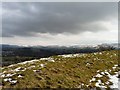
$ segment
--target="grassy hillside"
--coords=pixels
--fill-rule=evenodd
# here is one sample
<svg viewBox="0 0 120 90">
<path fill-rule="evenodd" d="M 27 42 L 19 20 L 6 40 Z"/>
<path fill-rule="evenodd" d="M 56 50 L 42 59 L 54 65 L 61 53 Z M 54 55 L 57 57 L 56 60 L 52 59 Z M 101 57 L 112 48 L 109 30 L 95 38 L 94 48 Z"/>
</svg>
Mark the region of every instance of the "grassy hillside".
<svg viewBox="0 0 120 90">
<path fill-rule="evenodd" d="M 0 68 L 2 69 L 2 73 L 0 74 L 2 82 L 2 87 L 5 88 L 91 88 L 103 86 L 106 88 L 110 88 L 108 87 L 113 84 L 109 80 L 109 74 L 112 75 L 116 74 L 117 71 L 118 73 L 118 51 L 114 51 L 116 50 L 112 51 L 106 51 L 94 53 L 86 54 L 82 54 L 66 55 L 62 55 L 54 56 L 47 58 L 42 58 L 38 60 L 27 61 L 22 63 L 12 65 Z M 100 81 L 101 79 L 101 85 L 97 85 L 97 82 Z"/>
</svg>

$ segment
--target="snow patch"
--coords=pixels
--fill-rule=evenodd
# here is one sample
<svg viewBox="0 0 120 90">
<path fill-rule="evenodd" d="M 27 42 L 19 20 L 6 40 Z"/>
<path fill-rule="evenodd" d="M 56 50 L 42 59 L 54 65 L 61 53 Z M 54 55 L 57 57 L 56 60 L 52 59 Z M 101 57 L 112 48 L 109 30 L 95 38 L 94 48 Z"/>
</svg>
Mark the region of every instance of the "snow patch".
<svg viewBox="0 0 120 90">
<path fill-rule="evenodd" d="M 91 82 L 96 81 L 96 78 L 93 78 L 89 81 Z"/>
<path fill-rule="evenodd" d="M 40 64 L 40 65 L 43 69 L 45 66 L 45 64 Z"/>
<path fill-rule="evenodd" d="M 29 63 L 32 64 L 34 62 L 40 61 L 37 59 L 33 59 L 35 60 L 25 61 L 17 64 L 25 64 Z"/>
<path fill-rule="evenodd" d="M 12 84 L 16 84 L 17 82 L 17 80 L 11 80 L 10 83 Z"/>
<path fill-rule="evenodd" d="M 7 78 L 3 79 L 3 81 L 8 82 L 12 80 L 12 78 Z"/>
<path fill-rule="evenodd" d="M 109 81 L 113 83 L 113 85 L 110 85 L 110 88 L 118 88 L 118 84 L 119 80 L 118 78 L 118 74 L 114 75 L 109 75 L 109 79 L 110 77 Z"/>
<path fill-rule="evenodd" d="M 25 71 L 27 69 L 25 68 L 19 67 L 13 70 L 13 71 L 17 72 L 21 71 Z"/>
<path fill-rule="evenodd" d="M 99 78 L 104 76 L 98 73 L 95 77 L 99 77 Z"/>
<path fill-rule="evenodd" d="M 18 75 L 18 78 L 24 77 L 22 75 Z"/>
<path fill-rule="evenodd" d="M 104 88 L 108 88 L 105 86 L 103 85 L 105 84 L 100 81 L 102 80 L 98 80 L 95 85 L 97 87 Z"/>
<path fill-rule="evenodd" d="M 57 56 L 61 56 L 65 58 L 72 57 L 78 57 L 86 55 L 84 54 L 67 54 L 65 55 L 59 55 Z"/>
</svg>

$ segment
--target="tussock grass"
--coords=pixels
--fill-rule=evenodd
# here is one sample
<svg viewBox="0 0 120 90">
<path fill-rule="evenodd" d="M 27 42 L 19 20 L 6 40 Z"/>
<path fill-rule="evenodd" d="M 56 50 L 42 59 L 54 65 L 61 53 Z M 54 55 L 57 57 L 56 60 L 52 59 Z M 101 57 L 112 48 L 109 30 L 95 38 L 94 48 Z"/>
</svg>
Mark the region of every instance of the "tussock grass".
<svg viewBox="0 0 120 90">
<path fill-rule="evenodd" d="M 73 57 L 65 57 L 67 58 L 60 56 L 52 56 L 51 59 L 52 57 L 55 61 L 56 62 L 51 62 L 46 60 L 38 61 L 31 64 L 32 63 L 22 64 L 16 64 L 15 66 L 11 67 L 2 67 L 5 68 L 1 71 L 6 71 L 5 74 L 9 73 L 13 73 L 9 71 L 12 70 L 13 70 L 19 67 L 26 68 L 26 70 L 17 72 L 16 73 L 13 77 L 12 75 L 12 79 L 18 80 L 18 82 L 16 84 L 12 85 L 8 82 L 3 81 L 6 77 L 2 78 L 2 81 L 3 88 L 78 88 L 81 84 L 81 88 L 90 88 L 95 87 L 95 83 L 98 79 L 102 79 L 101 80 L 104 84 L 109 78 L 105 75 L 101 78 L 97 77 L 95 82 L 91 82 L 91 85 L 89 81 L 99 72 L 96 71 L 100 70 L 101 72 L 107 70 L 111 70 L 110 74 L 115 74 L 114 72 L 118 71 L 118 69 L 117 67 L 114 71 L 112 68 L 114 65 L 118 64 L 118 51 L 116 50 L 112 50 L 114 51 L 106 51 L 95 53 L 86 54 L 80 55 Z M 45 64 L 45 67 L 41 68 L 40 64 Z M 24 77 L 20 78 L 16 77 L 20 74 Z M 36 72 L 32 71 L 34 70 L 38 70 Z M 35 66 L 36 67 L 31 67 L 31 66 Z M 30 67 L 32 68 L 27 68 Z M 88 85 L 90 86 L 87 86 Z"/>
</svg>

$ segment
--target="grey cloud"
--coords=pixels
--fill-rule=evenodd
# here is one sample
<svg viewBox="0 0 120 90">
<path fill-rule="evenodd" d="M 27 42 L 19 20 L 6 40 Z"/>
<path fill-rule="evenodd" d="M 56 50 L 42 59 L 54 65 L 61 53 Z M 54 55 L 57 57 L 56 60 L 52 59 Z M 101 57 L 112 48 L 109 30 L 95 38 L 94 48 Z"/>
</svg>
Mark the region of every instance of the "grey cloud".
<svg viewBox="0 0 120 90">
<path fill-rule="evenodd" d="M 84 3 L 78 2 L 80 3 L 64 3 L 66 2 L 60 3 L 52 3 L 54 2 L 48 3 L 39 2 L 35 3 L 31 2 L 32 3 L 28 2 L 27 3 L 23 2 L 16 3 L 12 2 L 6 3 L 4 2 L 2 7 L 3 9 L 3 18 L 2 23 L 3 37 L 16 36 L 34 36 L 38 33 L 49 33 L 53 34 L 64 33 L 81 33 L 87 31 L 94 32 L 102 30 L 107 30 L 107 28 L 106 27 L 102 25 L 97 23 L 99 21 L 108 21 L 117 17 L 117 2 L 115 3 L 111 2 L 113 3 L 87 3 L 89 2 Z"/>
</svg>

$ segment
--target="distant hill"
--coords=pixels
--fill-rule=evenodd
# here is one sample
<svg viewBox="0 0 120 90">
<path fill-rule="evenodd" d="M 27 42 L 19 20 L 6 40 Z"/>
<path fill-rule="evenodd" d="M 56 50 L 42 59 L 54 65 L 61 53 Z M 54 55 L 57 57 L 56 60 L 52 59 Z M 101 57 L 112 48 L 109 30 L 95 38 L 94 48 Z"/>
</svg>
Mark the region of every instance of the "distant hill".
<svg viewBox="0 0 120 90">
<path fill-rule="evenodd" d="M 0 55 L 2 55 L 2 65 L 7 65 L 15 63 L 18 63 L 24 61 L 33 59 L 37 58 L 41 58 L 57 55 L 69 54 L 84 53 L 90 53 L 109 50 L 119 49 L 118 44 L 116 43 L 113 44 L 104 44 L 91 46 L 93 45 L 89 46 L 26 46 L 28 47 L 24 46 L 10 45 L 4 44 L 0 45 L 2 48 L 2 52 L 0 52 Z"/>
</svg>

